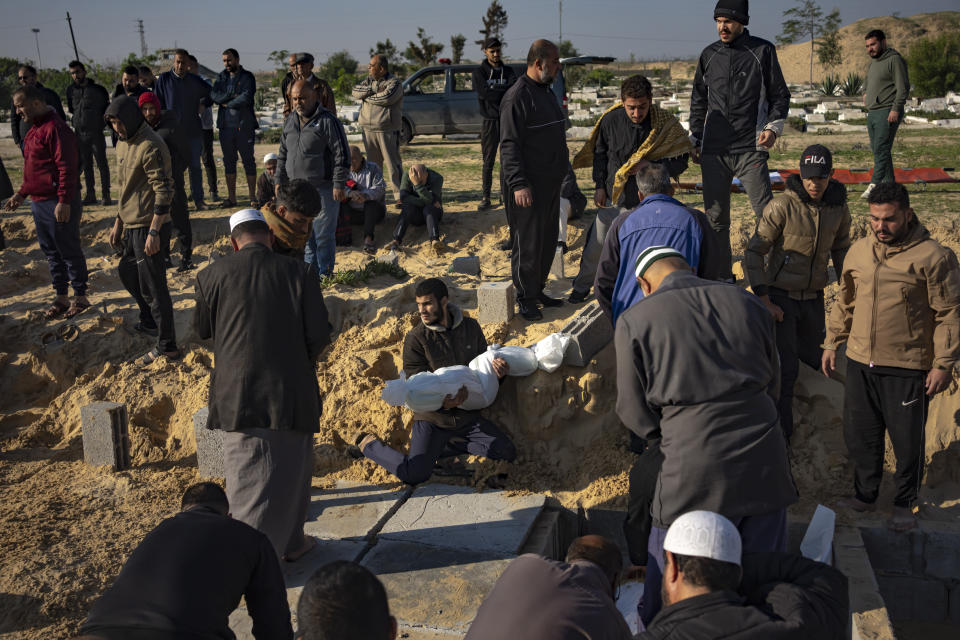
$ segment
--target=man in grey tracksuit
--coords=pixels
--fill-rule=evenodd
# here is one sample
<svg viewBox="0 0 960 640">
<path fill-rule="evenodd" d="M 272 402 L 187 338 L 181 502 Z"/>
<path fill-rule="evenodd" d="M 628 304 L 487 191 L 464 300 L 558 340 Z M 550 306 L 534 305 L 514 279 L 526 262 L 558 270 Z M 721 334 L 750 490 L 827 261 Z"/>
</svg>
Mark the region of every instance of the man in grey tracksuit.
<svg viewBox="0 0 960 640">
<path fill-rule="evenodd" d="M 692 510 L 709 510 L 727 517 L 739 528 L 745 552 L 785 551 L 786 507 L 798 499 L 790 469 L 784 436 L 778 422 L 779 370 L 773 319 L 759 299 L 736 286 L 697 278 L 679 252 L 663 246 L 646 248 L 636 260 L 637 281 L 646 296 L 619 317 L 615 334 L 618 397 L 616 411 L 624 425 L 653 446 L 660 445 L 663 461 L 651 509 L 653 524 L 648 543 L 647 580 L 640 617 L 648 625 L 660 607 L 660 582 L 664 560 L 661 546 L 667 529 L 677 517 Z"/>
<path fill-rule="evenodd" d="M 768 151 L 782 133 L 789 106 L 790 92 L 783 78 L 774 45 L 767 41 L 753 36 L 745 28 L 749 21 L 747 0 L 719 0 L 714 13 L 720 39 L 702 51 L 696 71 L 691 99 L 690 135 L 694 148 L 693 159 L 702 165 L 704 210 L 720 238 L 721 248 L 726 254 L 726 273 L 721 274 L 722 279 L 733 281 L 729 232 L 731 180 L 734 176 L 739 177 L 758 219 L 772 196 L 767 163 Z"/>
<path fill-rule="evenodd" d="M 313 223 L 313 232 L 307 239 L 304 261 L 315 266 L 320 275 L 333 273 L 335 254 L 335 234 L 339 211 L 339 203 L 346 199 L 344 190 L 350 166 L 350 151 L 345 132 L 335 113 L 329 111 L 320 104 L 318 93 L 312 84 L 302 79 L 294 82 L 290 90 L 290 97 L 294 108 L 285 121 L 279 149 L 275 183 L 281 185 L 292 179 L 305 179 L 315 187 L 321 196 L 322 208 Z"/>
</svg>

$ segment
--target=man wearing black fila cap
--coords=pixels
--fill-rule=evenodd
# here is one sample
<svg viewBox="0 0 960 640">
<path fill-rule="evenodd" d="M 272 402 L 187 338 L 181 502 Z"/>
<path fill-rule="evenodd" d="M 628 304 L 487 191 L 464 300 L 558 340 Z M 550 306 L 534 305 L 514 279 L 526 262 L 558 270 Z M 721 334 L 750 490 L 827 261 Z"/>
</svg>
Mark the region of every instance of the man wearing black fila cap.
<svg viewBox="0 0 960 640">
<path fill-rule="evenodd" d="M 473 73 L 473 85 L 476 90 L 483 120 L 481 135 L 482 165 L 482 201 L 478 208 L 479 212 L 492 208 L 491 199 L 492 172 L 500 142 L 500 103 L 505 93 L 516 80 L 516 74 L 513 68 L 503 63 L 502 56 L 502 46 L 500 40 L 491 36 L 484 41 L 483 48 L 485 58 L 481 64 Z"/>
<path fill-rule="evenodd" d="M 767 41 L 753 36 L 745 28 L 749 21 L 748 0 L 719 0 L 713 13 L 720 39 L 706 48 L 700 56 L 691 96 L 690 137 L 695 148 L 691 158 L 702 165 L 704 202 L 704 210 L 719 235 L 726 263 L 723 278 L 732 281 L 732 258 L 729 235 L 730 217 L 730 187 L 733 176 L 739 177 L 758 219 L 772 196 L 767 165 L 768 151 L 782 133 L 789 106 L 790 92 L 783 78 L 774 45 Z"/>
<path fill-rule="evenodd" d="M 800 360 L 817 370 L 820 364 L 825 333 L 824 288 L 828 281 L 827 262 L 832 258 L 837 275 L 842 272 L 843 259 L 851 243 L 850 236 L 851 216 L 848 208 L 846 188 L 833 178 L 832 153 L 823 145 L 811 145 L 801 155 L 799 176 L 791 175 L 787 180 L 785 192 L 775 198 L 765 207 L 755 232 L 746 249 L 746 272 L 754 293 L 760 297 L 776 321 L 776 337 L 781 366 L 781 381 L 778 409 L 785 436 L 789 442 L 793 426 L 792 398 Z"/>
</svg>

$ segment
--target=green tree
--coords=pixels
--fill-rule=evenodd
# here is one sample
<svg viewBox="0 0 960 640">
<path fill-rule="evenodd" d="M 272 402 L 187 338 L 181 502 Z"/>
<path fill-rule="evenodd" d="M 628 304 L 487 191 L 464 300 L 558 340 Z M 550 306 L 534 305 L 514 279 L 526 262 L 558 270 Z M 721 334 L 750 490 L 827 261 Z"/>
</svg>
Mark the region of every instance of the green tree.
<svg viewBox="0 0 960 640">
<path fill-rule="evenodd" d="M 351 56 L 347 50 L 342 50 L 333 53 L 327 59 L 325 63 L 321 66 L 319 71 L 322 77 L 331 81 L 340 77 L 341 72 L 350 75 L 355 75 L 359 66 L 359 62 Z"/>
<path fill-rule="evenodd" d="M 271 51 L 267 58 L 269 62 L 273 63 L 275 71 L 271 80 L 271 86 L 278 87 L 282 86 L 283 79 L 289 71 L 289 58 L 290 52 L 285 49 Z"/>
<path fill-rule="evenodd" d="M 466 38 L 463 34 L 457 34 L 452 36 L 451 35 L 450 43 L 452 56 L 454 64 L 460 64 L 461 60 L 462 62 Z"/>
<path fill-rule="evenodd" d="M 426 33 L 422 27 L 418 27 L 416 36 L 418 41 L 418 44 L 410 40 L 404 54 L 411 64 L 421 67 L 429 65 L 435 62 L 437 56 L 444 48 L 443 44 L 432 40 Z"/>
<path fill-rule="evenodd" d="M 837 28 L 823 34 L 817 48 L 817 54 L 818 60 L 822 66 L 828 69 L 832 69 L 842 64 L 843 60 L 843 49 L 838 29 Z M 828 21 L 836 12 L 836 22 L 839 23 L 839 10 L 835 9 L 828 17 Z"/>
<path fill-rule="evenodd" d="M 908 56 L 909 75 L 914 94 L 918 97 L 931 97 L 944 96 L 946 92 L 960 90 L 960 33 L 950 31 L 935 38 L 928 38 L 917 41 L 910 49 Z"/>
<path fill-rule="evenodd" d="M 479 31 L 481 38 L 474 42 L 482 47 L 485 40 L 489 37 L 496 37 L 501 41 L 501 45 L 505 48 L 504 32 L 508 24 L 508 17 L 507 13 L 498 0 L 493 0 L 487 10 L 485 15 L 482 19 L 483 28 Z"/>
<path fill-rule="evenodd" d="M 840 23 L 840 16 L 839 9 L 835 9 L 829 14 L 825 16 L 820 6 L 812 0 L 798 0 L 798 5 L 784 12 L 785 20 L 782 25 L 783 33 L 777 37 L 777 43 L 782 45 L 791 44 L 805 37 L 810 37 L 810 83 L 813 84 L 813 62 L 818 44 L 818 38 L 823 35 L 837 30 Z"/>
<path fill-rule="evenodd" d="M 604 87 L 612 84 L 614 79 L 614 74 L 609 70 L 601 68 L 594 68 L 586 74 L 584 79 L 585 83 L 602 87 Z"/>
</svg>

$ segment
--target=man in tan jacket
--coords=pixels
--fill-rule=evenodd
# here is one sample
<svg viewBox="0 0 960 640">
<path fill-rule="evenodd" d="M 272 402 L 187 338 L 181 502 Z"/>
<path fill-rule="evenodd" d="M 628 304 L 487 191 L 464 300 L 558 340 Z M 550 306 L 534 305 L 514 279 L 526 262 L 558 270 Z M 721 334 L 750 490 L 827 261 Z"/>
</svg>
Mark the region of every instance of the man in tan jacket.
<svg viewBox="0 0 960 640">
<path fill-rule="evenodd" d="M 361 101 L 361 108 L 359 118 L 367 160 L 388 169 L 397 207 L 400 205 L 400 185 L 403 174 L 402 163 L 399 149 L 403 91 L 401 82 L 397 77 L 389 73 L 387 57 L 381 54 L 376 54 L 371 59 L 369 65 L 369 76 L 353 89 L 352 94 L 354 99 Z"/>
<path fill-rule="evenodd" d="M 822 364 L 823 374 L 830 376 L 836 368 L 836 348 L 846 341 L 849 364 L 845 384 L 844 436 L 851 460 L 855 464 L 854 496 L 841 501 L 840 506 L 862 512 L 874 510 L 883 470 L 885 428 L 889 432 L 896 459 L 894 509 L 888 526 L 895 530 L 907 530 L 917 526 L 913 512 L 922 478 L 925 454 L 924 429 L 929 399 L 949 387 L 954 366 L 960 355 L 960 269 L 955 254 L 935 241 L 913 213 L 905 187 L 895 183 L 881 183 L 869 195 L 871 234 L 854 243 L 844 261 L 838 297 L 831 313 Z"/>
<path fill-rule="evenodd" d="M 845 186 L 833 179 L 832 153 L 823 145 L 811 145 L 801 154 L 800 175 L 790 175 L 784 192 L 766 205 L 745 253 L 746 272 L 754 294 L 759 296 L 776 321 L 776 337 L 780 363 L 780 390 L 778 407 L 781 426 L 788 443 L 793 431 L 793 391 L 801 361 L 815 369 L 820 368 L 825 330 L 824 288 L 828 281 L 827 264 L 832 257 L 836 273 L 841 273 L 844 257 L 851 244 L 849 235 L 851 222 Z"/>
<path fill-rule="evenodd" d="M 180 357 L 175 336 L 172 301 L 167 286 L 162 248 L 168 246 L 170 234 L 170 208 L 174 192 L 170 153 L 162 139 L 144 120 L 136 99 L 123 95 L 112 101 L 104 116 L 120 139 L 115 150 L 118 160 L 120 187 L 118 213 L 109 237 L 110 244 L 115 247 L 122 245 L 122 257 L 117 269 L 122 282 L 138 304 L 141 317 L 135 328 L 142 333 L 159 338 L 157 346 L 143 357 L 142 364 L 149 364 L 162 355 L 172 359 Z"/>
</svg>

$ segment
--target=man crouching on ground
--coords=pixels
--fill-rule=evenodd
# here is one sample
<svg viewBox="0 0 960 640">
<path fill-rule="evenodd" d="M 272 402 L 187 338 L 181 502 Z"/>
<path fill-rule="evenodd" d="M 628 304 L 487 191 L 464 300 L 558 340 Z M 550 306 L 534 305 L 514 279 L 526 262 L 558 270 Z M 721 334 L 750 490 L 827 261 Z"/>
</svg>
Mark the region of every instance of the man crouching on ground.
<svg viewBox="0 0 960 640">
<path fill-rule="evenodd" d="M 463 386 L 455 396 L 447 396 L 441 409 L 435 412 L 415 413 L 409 455 L 404 455 L 381 442 L 373 435 L 361 432 L 349 452 L 355 459 L 364 456 L 376 462 L 407 484 L 419 484 L 429 479 L 437 459 L 466 454 L 511 462 L 516 458 L 516 448 L 505 432 L 476 412 L 458 408 L 467 398 L 467 389 Z M 459 307 L 450 302 L 446 285 L 439 279 L 431 278 L 418 283 L 415 293 L 421 323 L 405 336 L 403 351 L 403 369 L 407 377 L 426 371 L 434 371 L 442 367 L 466 365 L 474 358 L 487 350 L 487 342 L 477 321 L 464 315 Z M 507 375 L 510 366 L 503 359 L 495 358 L 492 367 L 500 379 Z"/>
</svg>

